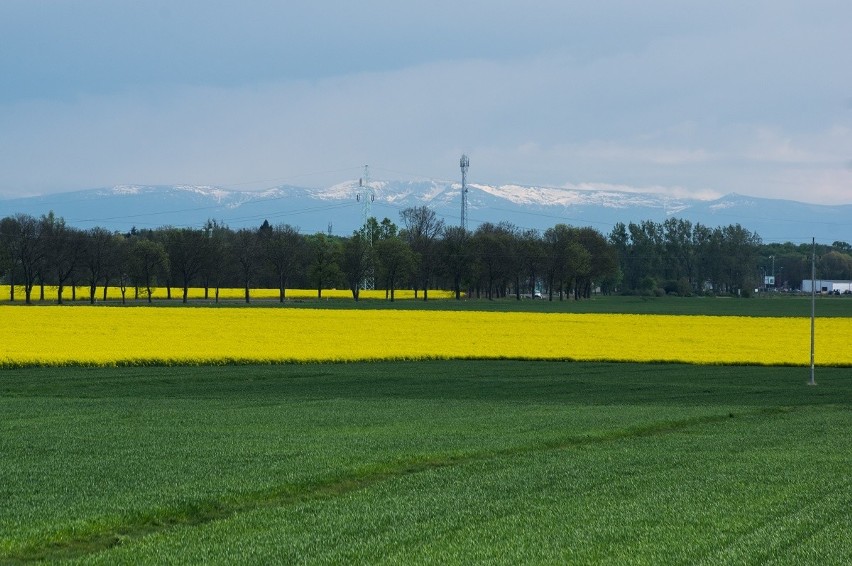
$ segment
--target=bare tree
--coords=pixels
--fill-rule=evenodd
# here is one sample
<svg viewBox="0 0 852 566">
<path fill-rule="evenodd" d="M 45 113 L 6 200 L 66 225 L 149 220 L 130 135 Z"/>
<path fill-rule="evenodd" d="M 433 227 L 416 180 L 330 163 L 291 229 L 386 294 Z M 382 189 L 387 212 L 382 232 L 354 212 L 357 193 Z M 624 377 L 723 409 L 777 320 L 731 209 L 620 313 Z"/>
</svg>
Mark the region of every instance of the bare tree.
<svg viewBox="0 0 852 566">
<path fill-rule="evenodd" d="M 405 279 L 414 268 L 414 255 L 408 244 L 397 236 L 380 239 L 375 245 L 375 252 L 378 264 L 378 274 L 386 290 L 386 298 L 393 302 L 395 298 L 395 291 L 397 283 Z"/>
<path fill-rule="evenodd" d="M 614 248 L 608 244 L 604 236 L 594 228 L 584 227 L 577 230 L 577 237 L 580 244 L 588 253 L 589 261 L 578 264 L 577 283 L 575 287 L 575 298 L 590 298 L 593 285 L 598 284 L 603 286 L 603 282 L 614 278 L 617 273 L 617 259 Z"/>
<path fill-rule="evenodd" d="M 318 232 L 309 238 L 312 255 L 312 260 L 309 269 L 309 277 L 317 290 L 317 298 L 321 300 L 323 288 L 340 278 L 340 272 L 338 261 L 341 253 L 339 240 Z"/>
<path fill-rule="evenodd" d="M 45 261 L 57 285 L 57 304 L 63 304 L 63 294 L 66 283 L 72 279 L 74 273 L 79 267 L 82 260 L 85 247 L 84 235 L 77 229 L 67 226 L 64 219 L 54 217 L 52 213 L 42 218 L 42 226 L 45 245 Z"/>
<path fill-rule="evenodd" d="M 373 251 L 372 247 L 365 236 L 363 231 L 356 231 L 350 238 L 345 241 L 343 245 L 342 262 L 342 270 L 346 278 L 349 287 L 356 303 L 359 299 L 361 287 L 370 270 L 372 263 Z"/>
<path fill-rule="evenodd" d="M 83 259 L 83 265 L 89 286 L 90 294 L 89 299 L 91 304 L 95 304 L 96 296 L 97 286 L 104 277 L 110 262 L 110 255 L 112 248 L 113 234 L 104 228 L 96 227 L 85 232 L 85 243 Z"/>
<path fill-rule="evenodd" d="M 547 259 L 547 269 L 549 300 L 553 300 L 554 290 L 558 288 L 560 301 L 564 298 L 566 287 L 575 278 L 577 274 L 588 268 L 584 267 L 590 260 L 588 251 L 578 242 L 577 230 L 564 224 L 558 224 L 545 232 L 544 237 Z"/>
<path fill-rule="evenodd" d="M 186 228 L 180 229 L 172 228 L 167 231 L 166 238 L 166 247 L 172 272 L 177 276 L 181 283 L 182 289 L 182 303 L 187 303 L 189 286 L 199 273 L 202 265 L 205 240 L 201 231 Z"/>
<path fill-rule="evenodd" d="M 209 299 L 209 289 L 213 284 L 215 296 L 215 302 L 219 302 L 219 293 L 229 261 L 229 237 L 231 233 L 226 226 L 214 220 L 208 220 L 204 226 L 203 231 L 205 242 L 203 249 L 203 257 L 201 272 L 205 300 Z"/>
<path fill-rule="evenodd" d="M 428 289 L 430 281 L 436 266 L 436 257 L 437 241 L 443 230 L 444 221 L 438 218 L 435 211 L 426 206 L 407 208 L 401 211 L 400 215 L 405 228 L 405 237 L 417 257 L 417 268 L 419 284 L 423 290 L 423 299 L 428 301 Z"/>
<path fill-rule="evenodd" d="M 250 302 L 250 288 L 252 280 L 260 258 L 260 248 L 258 232 L 254 230 L 243 228 L 234 233 L 232 244 L 232 249 L 235 257 L 240 267 L 241 280 L 243 281 L 246 304 Z"/>
<path fill-rule="evenodd" d="M 439 248 L 439 254 L 444 273 L 451 279 L 456 301 L 461 299 L 461 289 L 462 281 L 469 276 L 472 261 L 471 236 L 470 232 L 463 227 L 458 226 L 446 227 Z"/>
<path fill-rule="evenodd" d="M 4 218 L 0 227 L 0 235 L 11 265 L 10 273 L 14 274 L 15 268 L 19 266 L 23 278 L 25 302 L 31 305 L 31 294 L 39 268 L 44 256 L 44 247 L 42 239 L 41 225 L 37 219 L 28 214 L 17 214 L 11 217 Z M 10 277 L 11 288 L 10 299 L 14 301 L 14 278 Z"/>
<path fill-rule="evenodd" d="M 479 226 L 472 236 L 472 243 L 475 251 L 477 262 L 483 277 L 487 283 L 486 295 L 489 300 L 493 299 L 495 292 L 498 297 L 504 294 L 507 280 L 514 274 L 516 261 L 514 241 L 514 227 L 506 223 L 494 224 L 486 222 Z"/>
<path fill-rule="evenodd" d="M 521 269 L 528 280 L 529 293 L 533 296 L 535 296 L 538 277 L 545 268 L 546 262 L 543 239 L 537 230 L 529 229 L 523 232 L 519 237 L 520 257 Z"/>
<path fill-rule="evenodd" d="M 307 256 L 306 242 L 304 237 L 299 233 L 298 229 L 287 224 L 283 224 L 273 227 L 270 236 L 265 240 L 264 253 L 265 257 L 275 274 L 279 290 L 279 301 L 284 303 L 288 282 L 293 273 L 303 267 Z"/>
<path fill-rule="evenodd" d="M 130 252 L 131 256 L 134 260 L 134 269 L 139 280 L 144 284 L 147 302 L 152 303 L 152 284 L 156 276 L 169 270 L 169 260 L 165 249 L 162 243 L 148 238 L 139 238 L 134 240 Z"/>
</svg>

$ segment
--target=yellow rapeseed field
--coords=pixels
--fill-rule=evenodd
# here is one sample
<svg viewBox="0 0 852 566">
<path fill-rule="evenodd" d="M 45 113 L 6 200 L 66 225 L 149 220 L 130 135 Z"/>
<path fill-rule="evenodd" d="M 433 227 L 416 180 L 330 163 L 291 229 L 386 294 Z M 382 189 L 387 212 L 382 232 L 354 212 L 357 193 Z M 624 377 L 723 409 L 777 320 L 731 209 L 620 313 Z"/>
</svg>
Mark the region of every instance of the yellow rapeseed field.
<svg viewBox="0 0 852 566">
<path fill-rule="evenodd" d="M 249 297 L 253 300 L 279 300 L 279 289 L 251 289 Z M 223 301 L 243 301 L 245 296 L 243 288 L 222 288 L 219 292 L 219 299 Z M 317 289 L 286 289 L 285 295 L 286 299 L 317 299 Z M 347 289 L 322 289 L 322 299 L 352 299 L 352 292 Z M 77 302 L 88 302 L 90 297 L 90 288 L 86 286 L 76 286 L 73 295 Z M 134 288 L 127 287 L 125 296 L 126 302 L 147 302 L 146 290 L 140 288 L 140 298 L 135 300 Z M 386 298 L 384 290 L 362 290 L 359 297 L 363 299 L 378 299 L 382 300 Z M 204 299 L 204 288 L 192 287 L 188 288 L 187 299 L 195 301 Z M 445 299 L 454 298 L 452 291 L 440 290 L 429 290 L 429 299 Z M 45 286 L 44 301 L 57 302 L 58 290 L 57 286 Z M 112 302 L 121 302 L 121 292 L 118 287 L 110 286 L 107 290 L 107 301 Z M 153 300 L 166 300 L 168 296 L 167 287 L 154 287 L 151 294 Z M 395 300 L 415 299 L 415 292 L 409 289 L 395 290 Z M 25 298 L 23 286 L 15 286 L 15 302 L 24 302 Z M 9 285 L 0 286 L 0 301 L 8 301 L 10 297 Z M 172 287 L 171 292 L 172 300 L 182 300 L 183 289 Z M 72 287 L 64 287 L 63 292 L 63 300 L 68 303 L 72 300 Z M 40 287 L 33 287 L 31 300 L 36 303 L 40 298 Z M 103 286 L 98 286 L 95 295 L 97 303 L 103 300 Z M 208 300 L 213 301 L 215 297 L 215 289 L 209 288 Z"/>
<path fill-rule="evenodd" d="M 386 359 L 477 358 L 639 361 L 664 361 L 712 364 L 809 365 L 810 321 L 804 318 L 775 318 L 601 314 L 566 314 L 264 308 L 115 308 L 101 307 L 1 306 L 0 311 L 0 367 L 36 365 L 203 364 L 378 360 Z M 852 366 L 852 350 L 848 346 L 852 320 L 839 318 L 817 320 L 817 364 Z"/>
</svg>

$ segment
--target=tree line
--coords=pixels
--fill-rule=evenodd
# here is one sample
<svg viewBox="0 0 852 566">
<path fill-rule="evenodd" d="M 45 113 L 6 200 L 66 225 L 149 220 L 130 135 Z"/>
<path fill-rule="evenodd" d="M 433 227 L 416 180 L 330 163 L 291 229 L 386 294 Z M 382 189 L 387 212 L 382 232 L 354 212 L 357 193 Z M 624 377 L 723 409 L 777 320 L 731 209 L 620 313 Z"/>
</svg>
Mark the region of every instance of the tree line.
<svg viewBox="0 0 852 566">
<path fill-rule="evenodd" d="M 799 289 L 803 280 L 810 279 L 812 257 L 815 252 L 817 278 L 852 280 L 852 245 L 838 240 L 831 245 L 822 245 L 783 243 L 763 243 L 759 235 L 736 224 L 714 228 L 682 219 L 670 218 L 663 222 L 617 223 L 609 236 L 609 242 L 618 250 L 621 289 L 649 292 L 685 294 L 702 293 L 727 294 L 749 294 L 755 289 Z"/>
<path fill-rule="evenodd" d="M 169 300 L 175 288 L 186 303 L 190 287 L 203 287 L 205 299 L 218 301 L 220 288 L 243 287 L 245 302 L 250 302 L 252 288 L 277 288 L 282 303 L 289 288 L 314 288 L 319 299 L 324 289 L 348 288 L 357 302 L 363 288 L 383 289 L 388 300 L 394 300 L 396 288 L 413 288 L 416 296 L 428 301 L 429 289 L 451 289 L 457 299 L 463 296 L 492 299 L 502 297 L 545 296 L 549 299 L 588 298 L 595 292 L 729 293 L 754 287 L 767 256 L 758 236 L 737 225 L 713 228 L 677 219 L 616 225 L 608 237 L 592 228 L 558 224 L 543 231 L 519 228 L 507 222 L 481 224 L 474 232 L 446 224 L 429 208 L 421 205 L 400 211 L 400 226 L 388 219 L 369 218 L 365 226 L 345 238 L 323 233 L 305 234 L 288 224 L 232 229 L 212 219 L 200 228 L 165 227 L 117 233 L 98 227 L 84 230 L 73 227 L 52 213 L 37 218 L 22 213 L 0 219 L 0 279 L 9 286 L 12 301 L 16 285 L 23 287 L 25 303 L 32 302 L 35 289 L 43 302 L 45 285 L 58 287 L 58 303 L 63 301 L 63 289 L 70 288 L 73 301 L 79 286 L 89 287 L 89 300 L 94 304 L 98 288 L 119 287 L 123 302 L 128 298 L 151 301 L 154 288 L 165 287 Z M 795 251 L 771 249 L 779 267 L 792 277 Z M 830 250 L 823 261 L 843 264 Z"/>
<path fill-rule="evenodd" d="M 153 288 L 165 287 L 170 299 L 177 288 L 186 303 L 189 287 L 203 287 L 205 299 L 218 300 L 220 288 L 242 287 L 246 302 L 250 302 L 252 288 L 278 288 L 280 302 L 285 300 L 287 288 L 314 288 L 321 299 L 323 289 L 348 288 L 356 301 L 365 286 L 383 290 L 392 302 L 397 288 L 412 288 L 427 301 L 430 289 L 452 289 L 457 299 L 465 295 L 489 298 L 532 295 L 544 286 L 552 297 L 587 297 L 602 281 L 616 277 L 617 267 L 615 253 L 602 234 L 590 228 L 574 228 L 561 224 L 544 231 L 522 230 L 508 223 L 484 223 L 472 232 L 456 226 L 448 226 L 426 206 L 408 208 L 400 212 L 401 227 L 388 219 L 370 218 L 365 226 L 345 238 L 321 233 L 305 235 L 289 224 L 272 225 L 265 221 L 259 228 L 232 229 L 212 219 L 199 229 L 167 227 L 118 233 L 98 227 L 86 230 L 76 229 L 52 213 L 37 218 L 23 213 L 0 219 L 0 276 L 10 287 L 13 301 L 16 284 L 24 288 L 24 302 L 31 303 L 35 289 L 43 301 L 45 285 L 56 286 L 61 304 L 64 289 L 71 288 L 71 300 L 76 300 L 76 287 L 89 286 L 89 301 L 95 302 L 98 288 L 119 287 L 123 298 L 152 301 Z"/>
</svg>

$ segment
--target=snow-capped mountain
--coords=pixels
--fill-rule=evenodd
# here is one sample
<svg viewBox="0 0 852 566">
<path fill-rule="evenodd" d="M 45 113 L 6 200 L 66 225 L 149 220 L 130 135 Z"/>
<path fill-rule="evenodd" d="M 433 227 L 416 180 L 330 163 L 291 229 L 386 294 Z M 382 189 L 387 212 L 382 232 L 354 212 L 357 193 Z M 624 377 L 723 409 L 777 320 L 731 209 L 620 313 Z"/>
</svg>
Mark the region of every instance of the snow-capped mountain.
<svg viewBox="0 0 852 566">
<path fill-rule="evenodd" d="M 72 225 L 84 228 L 100 226 L 119 231 L 166 226 L 201 226 L 207 219 L 214 219 L 232 227 L 259 226 L 265 219 L 273 224 L 286 223 L 300 228 L 303 233 L 325 232 L 331 227 L 333 233 L 345 235 L 360 227 L 367 203 L 370 215 L 400 223 L 400 211 L 411 206 L 428 205 L 449 225 L 460 223 L 461 212 L 461 187 L 459 183 L 432 181 L 373 181 L 363 188 L 357 179 L 322 188 L 282 186 L 256 192 L 237 191 L 211 186 L 164 186 L 126 185 L 26 198 L 0 200 L 0 217 L 22 212 L 38 216 L 52 211 Z M 766 241 L 807 242 L 814 236 L 821 242 L 852 241 L 852 205 L 828 206 L 731 194 L 714 200 L 676 197 L 661 193 L 639 193 L 615 188 L 541 187 L 509 184 L 496 186 L 470 184 L 468 196 L 468 217 L 471 230 L 482 223 L 506 221 L 522 228 L 546 229 L 558 223 L 594 227 L 606 235 L 616 222 L 663 221 L 669 217 L 679 217 L 710 226 L 739 224 L 757 233 Z"/>
</svg>

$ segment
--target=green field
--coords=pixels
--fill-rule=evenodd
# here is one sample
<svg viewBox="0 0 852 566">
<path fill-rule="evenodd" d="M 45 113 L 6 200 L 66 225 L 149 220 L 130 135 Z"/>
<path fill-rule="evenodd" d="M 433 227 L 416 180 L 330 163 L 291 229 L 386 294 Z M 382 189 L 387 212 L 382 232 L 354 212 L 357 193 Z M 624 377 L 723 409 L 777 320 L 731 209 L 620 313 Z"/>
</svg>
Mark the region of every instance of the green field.
<svg viewBox="0 0 852 566">
<path fill-rule="evenodd" d="M 492 300 L 481 298 L 461 299 L 398 300 L 393 302 L 373 299 L 356 302 L 350 299 L 288 299 L 283 303 L 267 299 L 254 299 L 250 304 L 235 300 L 216 302 L 210 300 L 194 299 L 185 304 L 178 299 L 154 301 L 153 305 L 160 307 L 237 308 L 270 308 L 388 309 L 401 310 L 457 310 L 464 311 L 600 313 L 781 317 L 811 317 L 811 297 L 803 295 L 769 294 L 753 298 L 719 297 L 661 297 L 598 295 L 579 301 L 567 298 L 563 300 L 528 299 L 517 300 L 514 296 Z M 816 317 L 852 317 L 852 296 L 817 296 L 816 301 Z M 127 301 L 127 307 L 149 307 L 146 301 Z M 97 304 L 119 308 L 125 307 L 120 302 L 112 301 Z M 10 304 L 7 300 L 0 304 Z"/>
<path fill-rule="evenodd" d="M 777 317 L 811 317 L 811 297 L 802 295 L 783 295 L 779 294 L 748 298 L 722 297 L 681 297 L 669 296 L 661 297 L 598 295 L 590 299 L 572 300 L 523 299 L 519 301 L 514 296 L 493 300 L 482 299 L 444 300 L 412 300 L 392 302 L 377 300 L 355 302 L 346 300 L 312 301 L 294 301 L 285 305 L 290 307 L 333 308 L 444 310 L 469 310 L 507 312 L 515 311 L 534 312 L 612 313 L 637 314 L 736 316 Z M 817 317 L 852 317 L 852 296 L 818 296 L 815 302 L 815 313 Z M 272 306 L 268 301 L 257 306 Z"/>
<path fill-rule="evenodd" d="M 808 369 L 537 362 L 448 361 L 444 362 L 333 364 L 196 368 L 25 369 L 0 371 L 0 563 L 69 559 L 86 563 L 516 563 L 520 562 L 703 563 L 852 563 L 852 369 L 817 369 L 817 387 L 807 387 Z"/>
</svg>

